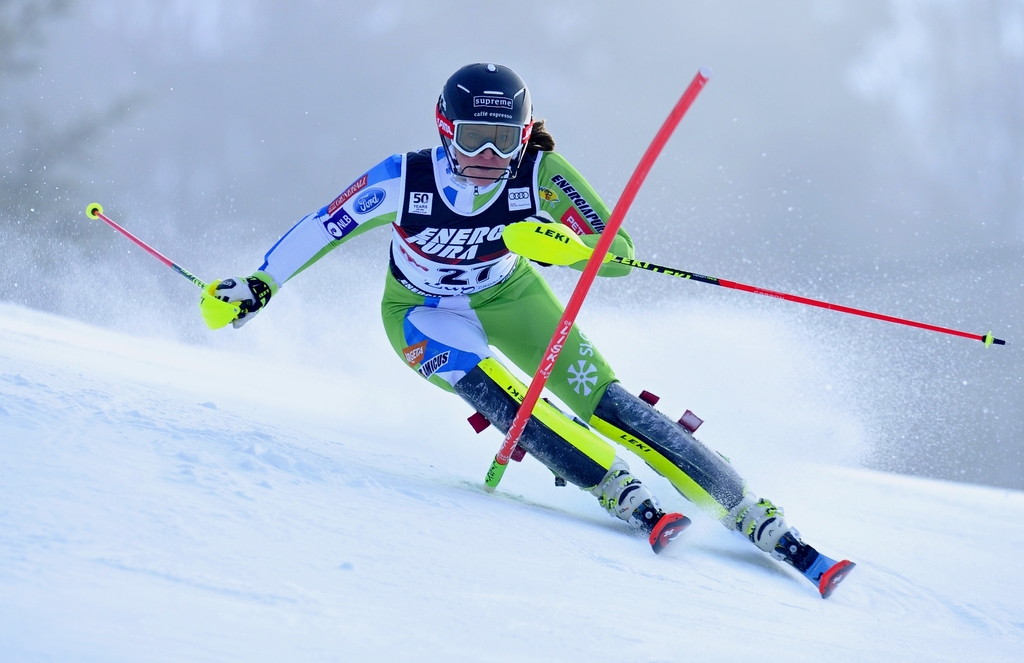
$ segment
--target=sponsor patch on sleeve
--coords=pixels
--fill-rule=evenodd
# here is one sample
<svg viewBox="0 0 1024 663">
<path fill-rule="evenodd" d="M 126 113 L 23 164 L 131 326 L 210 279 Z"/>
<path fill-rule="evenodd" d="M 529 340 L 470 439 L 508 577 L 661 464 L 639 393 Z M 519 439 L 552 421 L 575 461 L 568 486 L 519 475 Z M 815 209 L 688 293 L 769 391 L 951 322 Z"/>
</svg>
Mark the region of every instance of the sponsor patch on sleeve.
<svg viewBox="0 0 1024 663">
<path fill-rule="evenodd" d="M 593 234 L 593 230 L 585 223 L 574 207 L 569 207 L 560 219 L 562 223 L 572 229 L 578 235 Z"/>
<path fill-rule="evenodd" d="M 566 178 L 559 174 L 556 174 L 550 179 L 556 186 L 563 191 L 582 216 L 597 233 L 602 233 L 605 228 L 605 222 L 586 199 L 569 182 Z"/>
<path fill-rule="evenodd" d="M 328 215 L 332 215 L 353 195 L 358 192 L 367 185 L 368 179 L 368 174 L 365 174 L 343 192 L 333 201 L 328 206 L 327 211 Z"/>
<path fill-rule="evenodd" d="M 363 215 L 368 214 L 379 206 L 386 197 L 386 193 L 384 189 L 377 187 L 368 189 L 355 199 L 353 206 L 355 213 Z"/>
<path fill-rule="evenodd" d="M 324 227 L 334 240 L 340 240 L 356 228 L 357 224 L 353 218 L 342 208 L 340 212 L 335 214 L 323 222 Z"/>
<path fill-rule="evenodd" d="M 539 187 L 538 192 L 540 197 L 543 202 L 553 206 L 557 205 L 560 199 L 556 192 L 549 188 L 543 187 Z"/>
</svg>

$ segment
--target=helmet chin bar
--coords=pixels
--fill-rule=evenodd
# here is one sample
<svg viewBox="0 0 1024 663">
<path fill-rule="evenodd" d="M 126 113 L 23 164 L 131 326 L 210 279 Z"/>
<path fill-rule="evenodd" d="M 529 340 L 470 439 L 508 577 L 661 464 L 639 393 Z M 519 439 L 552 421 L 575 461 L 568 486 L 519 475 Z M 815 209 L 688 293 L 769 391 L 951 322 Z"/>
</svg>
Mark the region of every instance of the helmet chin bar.
<svg viewBox="0 0 1024 663">
<path fill-rule="evenodd" d="M 468 175 L 465 171 L 466 167 L 453 169 L 453 173 L 457 176 L 475 179 L 488 179 L 496 182 L 503 179 L 510 179 L 515 175 L 510 175 L 511 164 L 503 168 L 490 167 L 484 166 L 470 166 L 477 171 L 483 171 L 479 174 Z M 494 177 L 485 171 L 496 171 Z M 456 165 L 458 166 L 457 160 Z"/>
</svg>

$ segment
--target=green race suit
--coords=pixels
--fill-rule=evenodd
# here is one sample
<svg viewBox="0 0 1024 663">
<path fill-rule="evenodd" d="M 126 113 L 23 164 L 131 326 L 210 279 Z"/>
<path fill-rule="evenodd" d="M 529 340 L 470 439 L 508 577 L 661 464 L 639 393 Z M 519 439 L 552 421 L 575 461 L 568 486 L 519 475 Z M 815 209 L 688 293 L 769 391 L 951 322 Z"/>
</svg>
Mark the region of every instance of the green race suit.
<svg viewBox="0 0 1024 663">
<path fill-rule="evenodd" d="M 337 246 L 369 229 L 390 224 L 393 237 L 382 305 L 383 324 L 393 349 L 410 368 L 439 387 L 457 393 L 500 429 L 506 430 L 527 388 L 507 371 L 495 349 L 529 376 L 535 373 L 564 309 L 531 262 L 508 251 L 501 235 L 507 225 L 535 216 L 570 228 L 594 247 L 609 217 L 609 209 L 579 173 L 558 152 L 528 151 L 515 176 L 481 188 L 453 175 L 442 146 L 390 157 L 360 177 L 327 206 L 299 221 L 267 254 L 260 276 L 280 286 Z M 732 527 L 725 515 L 744 499 L 745 487 L 730 465 L 681 428 L 618 386 L 612 368 L 575 325 L 546 384 L 579 418 L 638 455 L 665 477 L 685 496 Z M 587 427 L 576 424 L 541 399 L 520 440 L 520 446 L 569 482 L 598 492 L 617 461 L 613 447 Z M 633 244 L 622 229 L 612 243 L 611 252 L 633 258 Z M 625 276 L 630 268 L 608 263 L 598 273 L 604 276 Z"/>
<path fill-rule="evenodd" d="M 610 213 L 606 205 L 576 170 L 557 152 L 529 152 L 515 178 L 481 188 L 453 176 L 442 148 L 392 156 L 360 177 L 329 205 L 299 221 L 267 254 L 261 270 L 281 285 L 339 245 L 369 229 L 390 224 L 392 228 L 391 258 L 382 307 L 385 328 L 392 345 L 406 363 L 432 382 L 448 390 L 495 347 L 525 373 L 533 375 L 564 308 L 528 261 L 506 250 L 500 233 L 507 224 L 543 213 L 571 228 L 593 246 Z M 547 386 L 584 420 L 589 419 L 614 373 L 591 343 L 574 327 Z M 633 257 L 632 241 L 620 230 L 611 248 L 615 254 Z M 600 273 L 605 276 L 627 275 L 629 267 L 605 265 Z M 431 328 L 428 335 L 416 323 Z"/>
</svg>

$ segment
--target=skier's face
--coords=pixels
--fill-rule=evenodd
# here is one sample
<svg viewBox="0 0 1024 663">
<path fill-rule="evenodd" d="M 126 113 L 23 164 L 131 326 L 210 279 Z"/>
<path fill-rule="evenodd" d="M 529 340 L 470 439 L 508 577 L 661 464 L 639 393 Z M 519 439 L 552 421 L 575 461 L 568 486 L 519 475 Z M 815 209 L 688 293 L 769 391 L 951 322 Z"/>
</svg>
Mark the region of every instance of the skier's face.
<svg viewBox="0 0 1024 663">
<path fill-rule="evenodd" d="M 499 156 L 488 147 L 474 157 L 467 156 L 460 151 L 456 149 L 456 156 L 461 174 L 474 185 L 481 186 L 489 185 L 504 175 L 513 157 L 504 158 Z"/>
</svg>

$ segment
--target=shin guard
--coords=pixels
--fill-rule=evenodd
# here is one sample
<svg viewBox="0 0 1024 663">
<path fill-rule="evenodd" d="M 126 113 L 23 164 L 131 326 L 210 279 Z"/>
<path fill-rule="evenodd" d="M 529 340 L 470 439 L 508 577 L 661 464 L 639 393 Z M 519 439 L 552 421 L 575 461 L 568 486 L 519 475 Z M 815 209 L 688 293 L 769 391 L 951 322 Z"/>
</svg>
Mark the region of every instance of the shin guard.
<svg viewBox="0 0 1024 663">
<path fill-rule="evenodd" d="M 743 500 L 745 491 L 743 479 L 722 456 L 710 450 L 680 425 L 628 392 L 616 381 L 609 385 L 590 422 L 600 433 L 635 452 L 652 468 L 667 479 L 686 498 L 720 521 Z"/>
<path fill-rule="evenodd" d="M 589 490 L 602 482 L 615 461 L 615 449 L 587 428 L 571 420 L 545 401 L 539 400 L 517 443 L 558 476 L 581 488 Z M 485 358 L 454 385 L 454 391 L 504 433 L 508 431 L 527 390 L 525 386 L 494 358 Z"/>
</svg>

